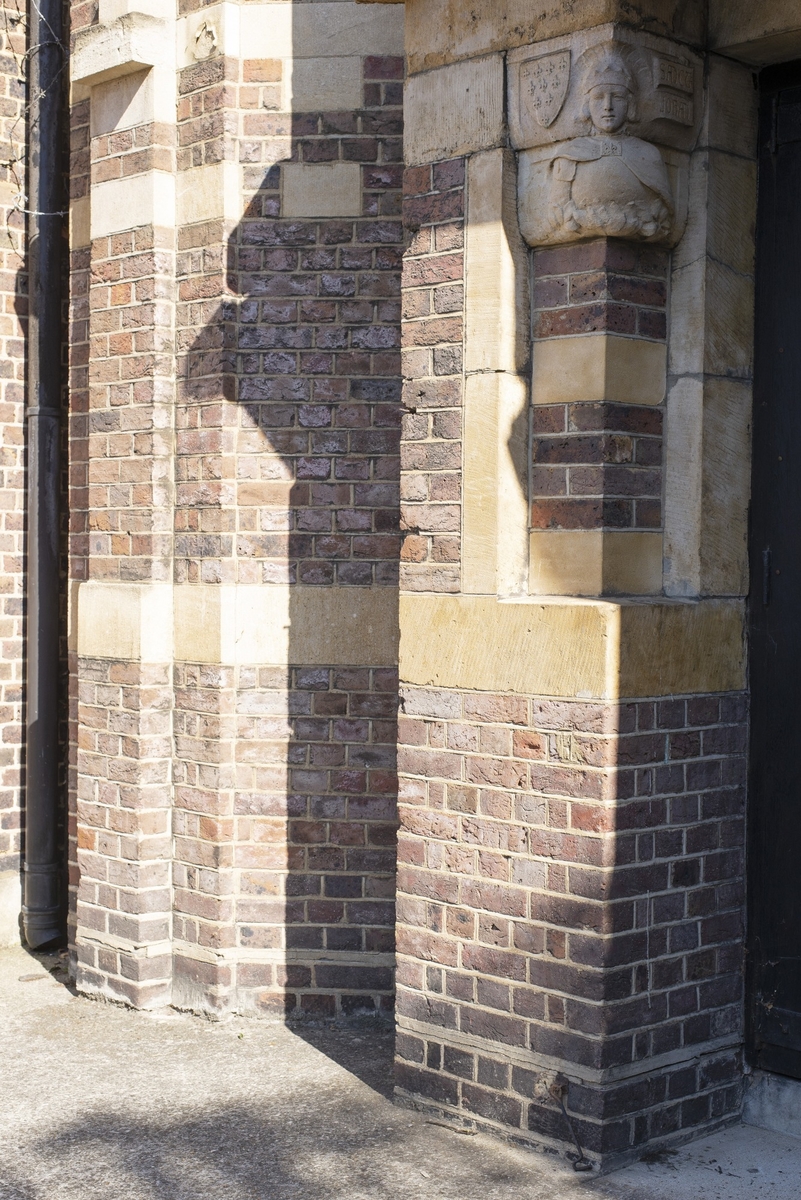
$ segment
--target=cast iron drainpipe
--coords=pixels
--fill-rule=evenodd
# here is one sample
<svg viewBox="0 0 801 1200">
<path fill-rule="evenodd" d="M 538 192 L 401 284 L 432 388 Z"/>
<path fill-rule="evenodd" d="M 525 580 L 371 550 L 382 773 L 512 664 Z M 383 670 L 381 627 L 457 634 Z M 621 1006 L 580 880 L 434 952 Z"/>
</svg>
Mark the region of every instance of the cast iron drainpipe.
<svg viewBox="0 0 801 1200">
<path fill-rule="evenodd" d="M 59 609 L 60 605 L 59 530 L 61 365 L 61 271 L 63 208 L 61 179 L 62 77 L 66 59 L 62 41 L 62 0 L 33 0 L 29 5 L 28 175 L 27 180 L 29 295 L 27 398 L 28 533 L 27 538 L 26 785 L 23 928 L 27 944 L 33 948 L 64 940 L 64 864 L 59 845 Z"/>
</svg>

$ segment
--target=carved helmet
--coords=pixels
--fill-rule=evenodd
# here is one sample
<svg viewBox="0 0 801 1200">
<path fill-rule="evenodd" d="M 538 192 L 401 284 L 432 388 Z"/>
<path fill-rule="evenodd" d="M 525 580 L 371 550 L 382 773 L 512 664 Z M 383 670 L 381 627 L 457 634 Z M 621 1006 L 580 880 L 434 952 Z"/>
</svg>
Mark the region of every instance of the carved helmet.
<svg viewBox="0 0 801 1200">
<path fill-rule="evenodd" d="M 589 105 L 589 94 L 598 87 L 615 87 L 625 89 L 628 95 L 627 121 L 631 122 L 637 120 L 636 87 L 633 75 L 620 48 L 613 43 L 607 43 L 592 48 L 583 55 L 580 61 L 581 79 L 581 94 L 584 98 L 581 116 L 590 120 Z"/>
</svg>

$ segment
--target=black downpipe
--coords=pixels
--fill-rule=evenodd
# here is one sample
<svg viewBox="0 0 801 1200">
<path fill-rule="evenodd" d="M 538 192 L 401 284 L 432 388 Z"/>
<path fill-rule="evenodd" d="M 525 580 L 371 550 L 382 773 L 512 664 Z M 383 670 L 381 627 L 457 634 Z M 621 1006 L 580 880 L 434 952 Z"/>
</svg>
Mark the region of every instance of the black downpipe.
<svg viewBox="0 0 801 1200">
<path fill-rule="evenodd" d="M 62 77 L 65 64 L 62 27 L 62 0 L 30 0 L 30 23 L 27 158 L 29 301 L 28 370 L 27 378 L 28 528 L 27 541 L 26 794 L 23 925 L 26 942 L 33 948 L 64 940 L 64 862 L 60 849 L 59 740 L 59 637 L 60 633 L 59 522 L 60 463 L 62 240 Z"/>
</svg>

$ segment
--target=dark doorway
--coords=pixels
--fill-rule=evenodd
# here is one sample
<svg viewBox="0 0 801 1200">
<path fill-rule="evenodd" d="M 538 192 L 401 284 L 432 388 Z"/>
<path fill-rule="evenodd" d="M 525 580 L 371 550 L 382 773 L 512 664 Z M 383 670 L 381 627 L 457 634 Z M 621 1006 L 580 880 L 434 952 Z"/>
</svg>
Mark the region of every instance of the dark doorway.
<svg viewBox="0 0 801 1200">
<path fill-rule="evenodd" d="M 750 775 L 749 960 L 749 1040 L 753 1065 L 801 1079 L 801 62 L 762 72 L 759 141 L 759 195 L 757 233 L 756 333 L 753 470 L 750 542 L 750 668 L 752 704 Z"/>
</svg>

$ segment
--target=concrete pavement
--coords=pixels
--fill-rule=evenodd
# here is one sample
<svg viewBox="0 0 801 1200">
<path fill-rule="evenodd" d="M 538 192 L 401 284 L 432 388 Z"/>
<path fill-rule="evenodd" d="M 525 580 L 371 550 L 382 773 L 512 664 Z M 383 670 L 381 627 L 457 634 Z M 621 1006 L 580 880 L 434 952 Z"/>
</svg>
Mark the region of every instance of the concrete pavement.
<svg viewBox="0 0 801 1200">
<path fill-rule="evenodd" d="M 33 956 L 14 948 L 0 954 L 0 1200 L 401 1200 L 717 1200 L 797 1200 L 801 1193 L 801 1139 L 749 1127 L 733 1128 L 680 1150 L 602 1178 L 580 1176 L 550 1158 L 483 1137 L 461 1135 L 390 1103 L 392 1035 L 378 1031 L 291 1030 L 240 1018 L 216 1024 L 169 1011 L 156 1017 L 78 998 L 65 985 L 55 957 Z"/>
</svg>

